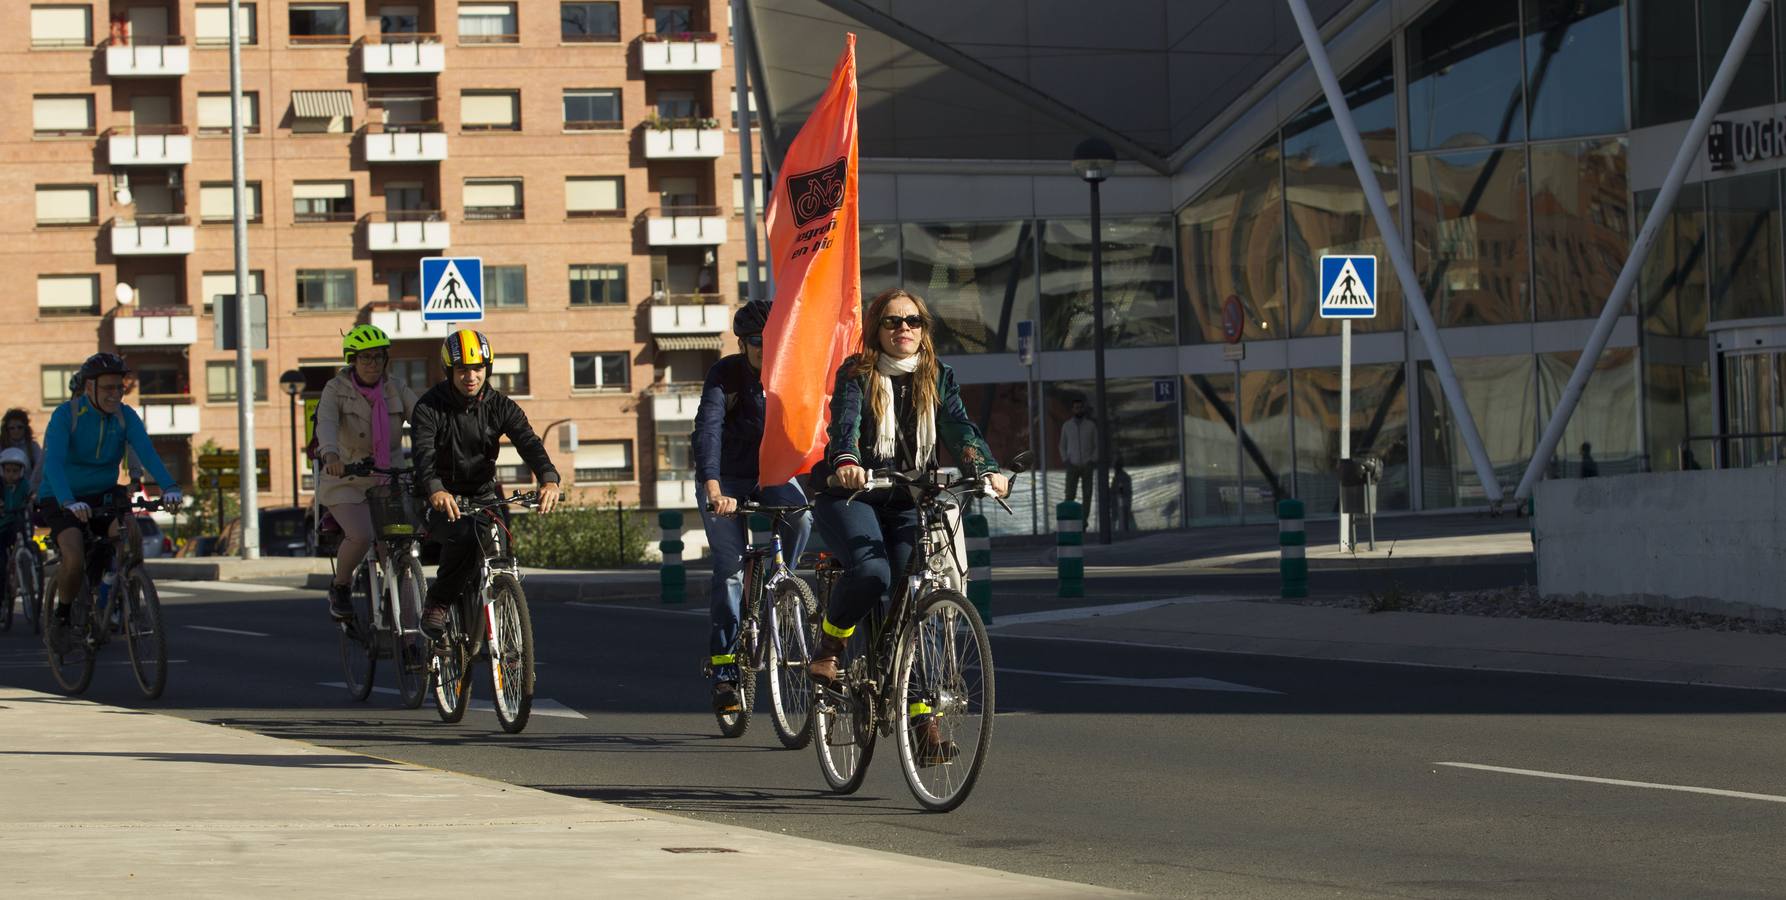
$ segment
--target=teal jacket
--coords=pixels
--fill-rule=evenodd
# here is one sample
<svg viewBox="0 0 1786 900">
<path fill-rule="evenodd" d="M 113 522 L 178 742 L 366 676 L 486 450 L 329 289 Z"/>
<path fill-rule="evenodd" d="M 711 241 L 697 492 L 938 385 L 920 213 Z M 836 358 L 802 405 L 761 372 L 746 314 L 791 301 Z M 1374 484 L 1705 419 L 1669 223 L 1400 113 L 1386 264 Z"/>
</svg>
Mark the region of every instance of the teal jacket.
<svg viewBox="0 0 1786 900">
<path fill-rule="evenodd" d="M 161 461 L 137 412 L 126 404 L 116 415 L 105 415 L 83 395 L 64 402 L 51 416 L 44 439 L 44 479 L 57 503 L 65 507 L 81 497 L 103 493 L 117 486 L 127 443 L 164 491 L 178 488 L 177 483 Z"/>
<path fill-rule="evenodd" d="M 3 512 L 0 512 L 0 527 L 12 527 L 22 525 L 28 520 L 31 495 L 31 488 L 28 478 L 21 478 L 19 482 L 9 487 L 0 482 L 0 502 L 3 502 Z"/>
</svg>

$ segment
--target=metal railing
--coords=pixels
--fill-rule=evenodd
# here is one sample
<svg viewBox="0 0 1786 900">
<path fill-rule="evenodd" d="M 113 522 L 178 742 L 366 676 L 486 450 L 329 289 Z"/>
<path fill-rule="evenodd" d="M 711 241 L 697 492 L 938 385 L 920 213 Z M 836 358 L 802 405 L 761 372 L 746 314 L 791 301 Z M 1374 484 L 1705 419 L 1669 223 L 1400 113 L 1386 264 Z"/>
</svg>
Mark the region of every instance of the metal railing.
<svg viewBox="0 0 1786 900">
<path fill-rule="evenodd" d="M 518 44 L 519 40 L 519 34 L 459 34 L 459 45 Z"/>
<path fill-rule="evenodd" d="M 182 35 L 165 35 L 156 37 L 139 37 L 121 36 L 108 38 L 97 46 L 101 47 L 125 46 L 148 47 L 182 46 L 186 45 L 186 37 Z"/>
<path fill-rule="evenodd" d="M 718 41 L 717 33 L 705 32 L 679 32 L 665 34 L 649 33 L 640 36 L 641 43 L 713 43 Z"/>
<path fill-rule="evenodd" d="M 676 205 L 678 206 L 653 207 L 644 210 L 642 214 L 649 218 L 683 218 L 716 217 L 722 215 L 722 208 L 715 206 Z"/>
<path fill-rule="evenodd" d="M 564 122 L 564 130 L 573 132 L 590 131 L 618 131 L 624 129 L 624 122 L 618 119 L 613 120 L 568 120 Z"/>
<path fill-rule="evenodd" d="M 393 123 L 367 123 L 362 127 L 366 134 L 401 134 L 444 133 L 445 129 L 441 121 L 432 121 Z"/>
<path fill-rule="evenodd" d="M 669 293 L 661 295 L 654 295 L 650 301 L 652 305 L 664 306 L 722 305 L 727 303 L 726 295 L 715 292 L 707 293 Z"/>
<path fill-rule="evenodd" d="M 344 33 L 339 34 L 293 34 L 289 36 L 288 42 L 291 46 L 304 47 L 311 47 L 337 45 L 347 45 L 351 43 L 351 35 Z"/>
<path fill-rule="evenodd" d="M 362 39 L 364 44 L 369 45 L 428 44 L 442 43 L 441 35 L 434 33 L 406 32 L 393 33 L 369 34 Z"/>
<path fill-rule="evenodd" d="M 368 213 L 365 217 L 366 221 L 375 223 L 380 222 L 438 222 L 445 221 L 444 212 L 440 210 L 390 210 Z"/>
<path fill-rule="evenodd" d="M 1744 468 L 1760 465 L 1780 465 L 1786 458 L 1786 432 L 1776 431 L 1772 432 L 1740 432 L 1704 435 L 1690 435 L 1681 442 L 1679 456 L 1680 470 L 1688 470 L 1705 468 L 1691 452 L 1692 445 L 1698 443 L 1711 443 L 1713 448 L 1711 469 Z M 1732 464 L 1729 444 L 1733 441 L 1773 441 L 1771 452 L 1757 455 L 1752 459 L 1746 445 L 1738 448 L 1743 461 L 1738 464 Z"/>
</svg>

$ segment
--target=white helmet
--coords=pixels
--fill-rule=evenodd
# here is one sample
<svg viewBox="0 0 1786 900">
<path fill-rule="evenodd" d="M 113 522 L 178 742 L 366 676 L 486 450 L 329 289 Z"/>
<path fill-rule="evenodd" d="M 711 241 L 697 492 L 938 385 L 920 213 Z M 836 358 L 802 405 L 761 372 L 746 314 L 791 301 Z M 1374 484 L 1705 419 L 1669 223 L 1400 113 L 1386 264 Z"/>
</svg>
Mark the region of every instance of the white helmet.
<svg viewBox="0 0 1786 900">
<path fill-rule="evenodd" d="M 11 447 L 0 452 L 0 466 L 7 464 L 16 464 L 29 469 L 29 458 L 22 448 L 16 447 Z"/>
</svg>

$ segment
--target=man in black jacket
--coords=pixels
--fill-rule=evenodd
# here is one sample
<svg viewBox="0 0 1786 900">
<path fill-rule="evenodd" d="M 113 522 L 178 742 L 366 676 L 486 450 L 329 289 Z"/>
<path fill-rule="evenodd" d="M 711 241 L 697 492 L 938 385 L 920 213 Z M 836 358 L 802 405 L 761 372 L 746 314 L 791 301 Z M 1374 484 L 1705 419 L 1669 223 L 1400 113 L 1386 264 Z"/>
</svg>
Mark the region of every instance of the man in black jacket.
<svg viewBox="0 0 1786 900">
<path fill-rule="evenodd" d="M 456 497 L 485 501 L 497 497 L 496 464 L 501 438 L 508 438 L 540 483 L 540 513 L 549 513 L 560 499 L 560 479 L 543 444 L 516 403 L 487 384 L 492 357 L 488 339 L 477 331 L 461 330 L 448 337 L 442 347 L 442 361 L 449 375 L 419 399 L 411 419 L 412 456 L 418 480 L 430 508 L 430 533 L 442 546 L 437 580 L 428 592 L 422 628 L 435 639 L 444 631 L 449 606 L 467 592 L 485 553 L 474 519 L 462 519 Z"/>
</svg>

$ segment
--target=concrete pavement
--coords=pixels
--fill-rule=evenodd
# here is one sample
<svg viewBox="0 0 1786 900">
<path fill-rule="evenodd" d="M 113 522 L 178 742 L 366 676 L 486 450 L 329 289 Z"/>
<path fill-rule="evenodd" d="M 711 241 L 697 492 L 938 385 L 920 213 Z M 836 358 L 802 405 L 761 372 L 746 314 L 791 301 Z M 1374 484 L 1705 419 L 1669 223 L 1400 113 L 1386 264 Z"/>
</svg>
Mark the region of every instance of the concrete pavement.
<svg viewBox="0 0 1786 900">
<path fill-rule="evenodd" d="M 786 896 L 791 889 L 828 897 L 959 895 L 985 898 L 1118 897 L 1117 891 L 816 841 L 632 809 L 258 734 L 12 688 L 0 688 L 0 779 L 7 801 L 0 816 L 1 892 L 11 896 L 110 897 L 120 893 L 168 896 L 361 896 L 375 884 L 379 895 L 430 897 L 473 891 L 515 896 L 586 894 L 635 897 L 689 897 L 722 891 L 729 896 Z"/>
</svg>

